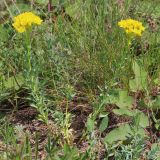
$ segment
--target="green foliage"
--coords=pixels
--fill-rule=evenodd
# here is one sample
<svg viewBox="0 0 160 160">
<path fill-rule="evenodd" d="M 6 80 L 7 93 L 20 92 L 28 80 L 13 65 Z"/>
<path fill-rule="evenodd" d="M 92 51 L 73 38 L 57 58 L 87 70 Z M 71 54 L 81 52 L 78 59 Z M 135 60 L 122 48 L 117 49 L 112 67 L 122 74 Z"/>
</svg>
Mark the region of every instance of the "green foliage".
<svg viewBox="0 0 160 160">
<path fill-rule="evenodd" d="M 149 121 L 148 116 L 147 116 L 142 112 L 140 112 L 138 111 L 135 116 L 135 124 L 139 124 L 137 125 L 143 128 L 147 128 L 145 127 L 149 126 Z"/>
<path fill-rule="evenodd" d="M 11 117 L 25 107 L 34 107 L 38 112 L 36 119 L 48 128 L 46 145 L 44 151 L 46 152 L 45 159 L 66 160 L 93 160 L 100 159 L 135 160 L 148 158 L 152 160 L 159 159 L 159 144 L 158 139 L 154 139 L 155 144 L 151 144 L 150 152 L 145 140 L 153 142 L 153 137 L 148 137 L 147 129 L 154 126 L 153 134 L 160 130 L 160 120 L 159 116 L 160 98 L 158 91 L 154 97 L 152 94 L 153 88 L 159 86 L 160 59 L 159 48 L 160 39 L 159 38 L 159 4 L 157 0 L 152 1 L 150 0 L 143 1 L 135 0 L 116 1 L 110 0 L 82 0 L 51 0 L 52 11 L 48 13 L 47 6 L 49 0 L 19 0 L 6 3 L 5 10 L 0 11 L 0 53 L 0 89 L 0 103 L 3 112 L 0 116 L 0 146 L 7 146 L 0 155 L 0 159 L 4 160 L 39 159 L 39 146 L 41 146 L 41 136 L 26 133 L 27 125 L 21 126 L 14 124 L 9 124 L 7 115 Z M 16 15 L 25 11 L 32 11 L 39 14 L 43 20 L 43 24 L 38 27 L 34 27 L 26 42 L 24 34 L 16 33 L 12 25 L 12 18 Z M 141 21 L 146 28 L 143 36 L 133 40 L 134 46 L 128 46 L 128 37 L 120 29 L 117 24 L 121 19 L 132 18 Z M 11 104 L 18 108 L 11 113 L 6 111 Z M 34 137 L 35 146 L 33 147 L 31 135 L 36 137 Z M 24 102 L 18 104 L 19 99 Z M 142 92 L 142 96 L 137 95 Z M 80 124 L 76 123 L 79 119 Z"/>
<path fill-rule="evenodd" d="M 106 128 L 107 130 L 108 125 L 109 117 L 108 119 L 108 114 L 104 115 L 101 115 L 98 117 L 102 118 L 99 128 L 100 132 L 103 132 Z"/>
<path fill-rule="evenodd" d="M 134 116 L 134 115 L 133 111 L 128 109 L 129 108 L 122 108 L 118 109 L 113 109 L 113 111 L 115 114 L 123 116 L 124 115 L 125 116 L 129 116 L 130 117 Z"/>
<path fill-rule="evenodd" d="M 120 149 L 115 152 L 115 158 L 121 160 L 132 160 L 130 159 L 134 160 L 141 159 L 141 155 L 143 151 L 145 148 L 145 146 L 143 142 L 144 140 L 143 138 L 139 136 L 135 136 L 132 140 L 130 144 L 128 145 L 123 145 L 123 144 L 118 148 Z"/>
<path fill-rule="evenodd" d="M 159 109 L 160 107 L 160 96 L 157 96 L 155 100 L 153 100 L 152 107 L 154 109 Z"/>
<path fill-rule="evenodd" d="M 135 75 L 135 79 L 129 81 L 130 89 L 130 90 L 135 92 L 141 90 L 146 90 L 148 86 L 147 81 L 147 73 L 144 69 L 142 65 L 140 67 L 140 63 L 139 65 L 135 60 L 133 63 L 133 66 L 132 67 Z"/>
<path fill-rule="evenodd" d="M 151 147 L 151 149 L 147 154 L 147 158 L 153 160 L 159 160 L 160 158 L 159 159 L 160 155 L 160 144 L 158 143 L 153 143 Z"/>
<path fill-rule="evenodd" d="M 127 139 L 127 136 L 128 138 L 131 133 L 132 135 L 132 131 L 129 125 L 127 124 L 123 124 L 125 125 L 122 125 L 116 129 L 112 130 L 109 134 L 108 133 L 104 140 L 106 144 L 107 143 L 112 144 L 117 141 L 123 141 Z"/>
<path fill-rule="evenodd" d="M 87 124 L 86 122 L 87 127 L 86 125 L 88 131 L 91 132 L 94 130 L 95 124 L 94 126 L 95 122 L 94 119 L 91 117 L 90 116 L 87 120 Z"/>
<path fill-rule="evenodd" d="M 131 137 L 139 134 L 141 137 L 145 137 L 146 136 L 144 131 L 143 128 L 147 128 L 145 127 L 149 126 L 149 121 L 147 116 L 142 112 L 138 111 L 134 111 L 135 113 L 130 112 L 133 114 L 128 116 L 133 116 L 133 124 L 131 125 L 127 124 L 123 124 L 118 127 L 119 128 L 114 129 L 108 134 L 106 135 L 105 140 L 104 138 L 105 143 L 113 144 L 119 142 L 117 141 L 122 141 L 126 140 Z"/>
<path fill-rule="evenodd" d="M 20 89 L 20 88 L 24 83 L 24 79 L 22 74 L 20 73 L 14 76 L 9 77 L 6 81 L 4 78 L 3 82 L 2 82 L 5 88 L 8 89 L 14 88 L 16 90 Z"/>
<path fill-rule="evenodd" d="M 123 108 L 127 107 L 130 108 L 132 106 L 133 102 L 133 98 L 130 96 L 128 96 L 128 92 L 123 90 L 120 90 L 119 93 L 119 95 L 116 103 L 115 103 L 119 108 Z"/>
</svg>

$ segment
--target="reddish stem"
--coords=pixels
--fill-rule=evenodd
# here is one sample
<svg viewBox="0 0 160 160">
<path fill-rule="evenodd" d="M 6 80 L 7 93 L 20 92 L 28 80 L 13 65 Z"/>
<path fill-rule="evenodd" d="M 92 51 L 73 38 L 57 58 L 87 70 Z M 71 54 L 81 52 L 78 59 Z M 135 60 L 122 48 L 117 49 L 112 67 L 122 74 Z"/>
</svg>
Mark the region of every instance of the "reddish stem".
<svg viewBox="0 0 160 160">
<path fill-rule="evenodd" d="M 48 7 L 48 12 L 51 12 L 52 10 L 52 0 L 49 0 Z"/>
</svg>

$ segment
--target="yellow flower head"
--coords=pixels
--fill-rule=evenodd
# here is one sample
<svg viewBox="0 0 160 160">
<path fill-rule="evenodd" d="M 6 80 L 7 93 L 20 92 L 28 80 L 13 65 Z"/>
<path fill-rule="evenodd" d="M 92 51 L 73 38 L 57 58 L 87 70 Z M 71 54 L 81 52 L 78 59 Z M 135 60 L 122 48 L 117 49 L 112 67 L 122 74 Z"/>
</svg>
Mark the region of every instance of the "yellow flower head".
<svg viewBox="0 0 160 160">
<path fill-rule="evenodd" d="M 136 35 L 137 36 L 141 36 L 143 31 L 145 30 L 145 29 L 141 22 L 131 19 L 126 19 L 128 20 L 120 20 L 122 21 L 118 22 L 118 25 L 122 28 L 124 28 L 127 34 Z"/>
<path fill-rule="evenodd" d="M 41 18 L 37 16 L 31 12 L 25 12 L 15 17 L 14 18 L 14 23 L 12 24 L 15 29 L 19 32 L 21 33 L 25 32 L 28 28 L 32 26 L 33 24 L 40 25 L 42 22 Z"/>
</svg>

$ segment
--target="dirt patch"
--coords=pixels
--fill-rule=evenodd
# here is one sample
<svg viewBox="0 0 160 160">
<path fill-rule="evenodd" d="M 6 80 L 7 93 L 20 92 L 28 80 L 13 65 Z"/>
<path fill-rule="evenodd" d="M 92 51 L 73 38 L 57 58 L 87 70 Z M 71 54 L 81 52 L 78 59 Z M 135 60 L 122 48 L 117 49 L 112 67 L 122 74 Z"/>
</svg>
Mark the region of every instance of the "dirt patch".
<svg viewBox="0 0 160 160">
<path fill-rule="evenodd" d="M 40 159 L 44 159 L 43 158 L 46 153 L 45 152 L 45 146 L 47 142 L 48 128 L 49 127 L 42 122 L 38 120 L 37 119 L 38 113 L 36 109 L 32 107 L 27 107 L 22 109 L 21 109 L 17 111 L 13 114 L 8 116 L 11 124 L 14 126 L 15 126 L 15 130 L 16 132 L 16 128 L 22 128 L 21 135 L 22 136 L 24 133 L 24 137 L 17 137 L 19 138 L 19 139 L 17 143 L 20 144 L 22 144 L 26 135 L 28 135 L 32 150 L 34 153 L 36 141 L 38 141 L 38 155 Z M 39 139 L 36 139 L 36 135 L 37 137 Z"/>
<path fill-rule="evenodd" d="M 71 102 L 69 106 L 70 106 L 69 109 L 70 111 L 73 115 L 74 116 L 71 123 L 71 127 L 74 131 L 75 133 L 75 137 L 74 142 L 77 143 L 79 143 L 77 142 L 81 139 L 83 132 L 83 131 L 85 128 L 85 126 L 88 116 L 92 111 L 92 107 L 91 107 L 86 99 L 81 97 L 75 97 L 72 102 Z"/>
</svg>

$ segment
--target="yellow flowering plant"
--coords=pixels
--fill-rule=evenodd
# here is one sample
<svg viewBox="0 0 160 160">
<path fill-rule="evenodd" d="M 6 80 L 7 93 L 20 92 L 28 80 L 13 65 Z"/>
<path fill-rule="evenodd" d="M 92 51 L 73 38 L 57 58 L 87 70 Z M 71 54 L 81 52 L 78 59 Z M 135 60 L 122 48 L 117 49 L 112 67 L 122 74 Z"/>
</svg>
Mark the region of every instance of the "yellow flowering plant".
<svg viewBox="0 0 160 160">
<path fill-rule="evenodd" d="M 145 29 L 145 28 L 142 23 L 136 20 L 130 19 L 125 19 L 127 20 L 122 20 L 118 22 L 118 26 L 124 29 L 129 38 L 129 46 L 131 43 L 131 39 L 133 39 L 135 37 L 141 37 L 143 32 Z"/>
<path fill-rule="evenodd" d="M 14 21 L 13 26 L 16 30 L 17 31 L 20 33 L 23 33 L 24 32 L 32 26 L 33 24 L 40 25 L 42 22 L 41 18 L 37 16 L 31 12 L 27 12 L 23 13 L 15 17 L 14 16 Z"/>
<path fill-rule="evenodd" d="M 32 69 L 31 64 L 31 39 L 30 41 L 31 36 L 30 35 L 32 28 L 33 25 L 41 25 L 42 21 L 42 19 L 38 16 L 31 12 L 25 12 L 18 15 L 19 16 L 14 17 L 14 23 L 12 24 L 16 31 L 20 33 L 25 33 L 25 39 L 27 51 L 28 65 L 28 70 L 30 74 L 31 71 L 31 67 Z"/>
<path fill-rule="evenodd" d="M 12 25 L 14 28 L 18 33 L 22 33 L 23 38 L 24 36 L 25 47 L 26 45 L 26 50 L 25 54 L 26 58 L 24 58 L 23 67 L 24 67 L 23 72 L 27 86 L 31 91 L 35 104 L 33 105 L 32 106 L 36 108 L 38 111 L 39 112 L 38 119 L 41 120 L 47 124 L 48 124 L 48 113 L 46 110 L 46 108 L 42 108 L 46 105 L 39 91 L 40 90 L 38 80 L 39 78 L 36 72 L 32 68 L 32 61 L 31 48 L 32 48 L 31 44 L 31 40 L 32 36 L 31 35 L 33 26 L 37 25 L 41 25 L 42 21 L 42 19 L 38 16 L 31 12 L 24 12 L 14 17 L 14 21 Z"/>
</svg>

